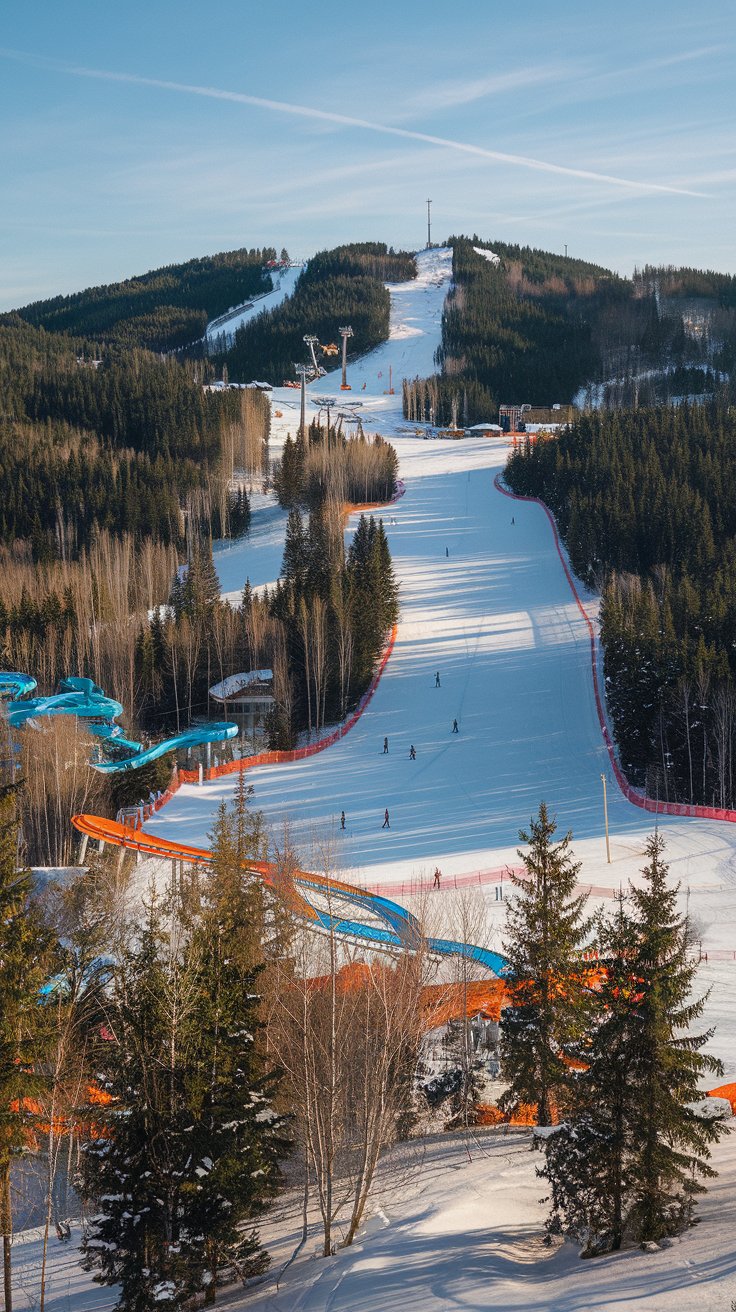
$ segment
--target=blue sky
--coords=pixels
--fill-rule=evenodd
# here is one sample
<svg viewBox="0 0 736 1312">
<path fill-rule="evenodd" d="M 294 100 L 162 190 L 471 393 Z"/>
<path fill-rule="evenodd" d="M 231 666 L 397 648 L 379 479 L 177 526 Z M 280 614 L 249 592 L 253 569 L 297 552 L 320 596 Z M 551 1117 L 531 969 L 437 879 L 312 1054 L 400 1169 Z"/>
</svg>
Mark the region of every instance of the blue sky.
<svg viewBox="0 0 736 1312">
<path fill-rule="evenodd" d="M 433 236 L 462 232 L 573 253 L 626 272 L 645 262 L 689 264 L 736 272 L 736 97 L 733 79 L 736 15 L 732 0 L 657 0 L 457 1 L 380 0 L 267 5 L 246 0 L 147 0 L 108 5 L 88 0 L 33 0 L 6 11 L 0 35 L 0 309 L 137 273 L 158 265 L 243 245 L 273 244 L 301 256 L 344 240 L 376 239 L 413 249 L 425 241 L 425 197 L 433 199 Z"/>
</svg>

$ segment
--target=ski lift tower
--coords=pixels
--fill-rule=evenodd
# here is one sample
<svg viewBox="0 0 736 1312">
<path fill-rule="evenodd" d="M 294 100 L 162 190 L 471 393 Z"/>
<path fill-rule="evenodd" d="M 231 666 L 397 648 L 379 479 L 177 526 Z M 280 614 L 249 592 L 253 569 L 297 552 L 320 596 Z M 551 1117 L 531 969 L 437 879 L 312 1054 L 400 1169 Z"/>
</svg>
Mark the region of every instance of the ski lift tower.
<svg viewBox="0 0 736 1312">
<path fill-rule="evenodd" d="M 327 444 L 329 448 L 330 436 L 330 416 L 331 410 L 336 404 L 336 397 L 322 397 L 314 399 L 318 409 L 318 423 L 320 422 L 323 409 L 326 413 L 327 425 Z"/>
<path fill-rule="evenodd" d="M 315 376 L 319 376 L 319 367 L 316 358 L 315 347 L 319 340 L 317 336 L 312 334 L 306 334 L 303 338 L 304 343 L 307 345 L 310 351 L 314 369 Z"/>
<path fill-rule="evenodd" d="M 303 364 L 295 364 L 294 368 L 296 373 L 300 379 L 300 417 L 299 434 L 304 441 L 305 433 L 306 392 L 306 382 L 307 376 L 310 372 L 309 367 Z"/>
<path fill-rule="evenodd" d="M 352 326 L 339 327 L 339 332 L 342 338 L 342 375 L 341 390 L 351 390 L 350 386 L 347 382 L 346 372 L 347 362 L 347 343 L 348 339 L 354 336 Z"/>
</svg>

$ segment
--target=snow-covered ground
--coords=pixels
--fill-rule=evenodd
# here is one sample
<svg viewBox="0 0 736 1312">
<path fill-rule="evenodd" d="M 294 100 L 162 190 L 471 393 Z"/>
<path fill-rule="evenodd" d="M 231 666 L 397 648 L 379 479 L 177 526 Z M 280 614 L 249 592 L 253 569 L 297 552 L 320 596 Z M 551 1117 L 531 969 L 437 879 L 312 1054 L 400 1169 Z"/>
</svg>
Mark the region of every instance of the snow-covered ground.
<svg viewBox="0 0 736 1312">
<path fill-rule="evenodd" d="M 227 539 L 216 542 L 213 547 L 213 557 L 223 598 L 236 606 L 240 603 L 245 582 L 248 578 L 253 588 L 274 584 L 280 573 L 288 512 L 280 507 L 273 492 L 264 493 L 256 491 L 249 494 L 251 509 L 251 524 L 247 536 L 234 541 Z"/>
<path fill-rule="evenodd" d="M 307 392 L 307 423 L 319 413 L 318 398 L 333 397 L 347 407 L 355 401 L 361 402 L 360 411 L 366 430 L 390 435 L 405 427 L 402 415 L 401 379 L 431 374 L 434 370 L 433 354 L 439 342 L 442 311 L 451 276 L 452 252 L 444 247 L 417 255 L 418 278 L 407 283 L 390 285 L 391 301 L 390 332 L 387 342 L 349 366 L 348 377 L 353 389 L 351 393 L 340 392 L 341 370 L 337 370 L 309 385 Z M 235 542 L 225 541 L 214 544 L 214 559 L 223 593 L 227 599 L 238 601 L 247 577 L 253 587 L 274 583 L 280 572 L 287 514 L 278 507 L 273 493 L 251 494 L 251 527 L 247 537 Z M 271 460 L 279 459 L 287 434 L 297 435 L 300 400 L 298 391 L 283 387 L 272 390 L 272 421 L 269 453 Z M 389 395 L 389 372 L 393 371 L 394 395 Z"/>
<path fill-rule="evenodd" d="M 301 1227 L 300 1198 L 290 1196 L 262 1221 L 261 1232 L 272 1255 L 271 1273 L 250 1292 L 223 1291 L 216 1304 L 233 1312 L 458 1312 L 621 1312 L 634 1308 L 647 1312 L 726 1312 L 736 1298 L 736 1136 L 721 1141 L 713 1155 L 719 1174 L 698 1209 L 702 1224 L 658 1253 L 647 1254 L 634 1250 L 582 1262 L 572 1244 L 544 1246 L 544 1183 L 534 1176 L 540 1157 L 530 1151 L 527 1133 L 479 1133 L 440 1135 L 402 1145 L 383 1162 L 362 1229 L 354 1245 L 327 1259 L 319 1259 L 319 1228 L 314 1217 L 307 1244 L 276 1289 L 276 1278 L 299 1241 Z M 62 1246 L 52 1240 L 47 1312 L 110 1312 L 115 1302 L 113 1293 L 95 1289 L 80 1270 L 74 1245 Z M 33 1300 L 40 1261 L 40 1246 L 36 1232 L 26 1232 L 14 1246 L 18 1312 L 38 1306 Z"/>
</svg>

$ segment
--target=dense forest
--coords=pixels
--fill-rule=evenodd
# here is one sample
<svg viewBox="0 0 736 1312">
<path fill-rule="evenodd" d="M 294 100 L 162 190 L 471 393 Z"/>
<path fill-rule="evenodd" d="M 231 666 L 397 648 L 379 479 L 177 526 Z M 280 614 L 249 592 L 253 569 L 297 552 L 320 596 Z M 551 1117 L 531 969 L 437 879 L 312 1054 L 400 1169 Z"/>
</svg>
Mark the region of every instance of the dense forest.
<svg viewBox="0 0 736 1312">
<path fill-rule="evenodd" d="M 20 317 L 34 326 L 103 343 L 142 347 L 155 351 L 168 351 L 188 344 L 202 337 L 207 321 L 249 298 L 271 290 L 272 280 L 265 265 L 276 258 L 276 250 L 265 248 L 227 252 L 168 266 L 113 284 L 94 287 L 78 293 L 35 302 L 17 311 Z"/>
<path fill-rule="evenodd" d="M 620 407 L 667 402 L 674 397 L 711 395 L 736 361 L 736 320 L 733 278 L 693 270 L 647 267 L 628 280 L 591 263 L 526 247 L 453 237 L 453 286 L 444 309 L 441 345 L 435 360 L 441 372 L 431 378 L 404 382 L 404 413 L 409 420 L 455 426 L 495 420 L 500 403 L 548 406 L 573 402 Z"/>
<path fill-rule="evenodd" d="M 353 346 L 355 353 L 363 354 L 388 337 L 390 298 L 384 283 L 407 280 L 417 276 L 413 255 L 395 252 L 381 243 L 359 243 L 321 252 L 312 258 L 298 280 L 293 295 L 279 306 L 256 317 L 238 329 L 232 349 L 222 358 L 227 366 L 231 380 L 248 381 L 257 377 L 276 385 L 294 378 L 294 364 L 305 360 L 304 334 L 315 334 L 323 346 L 339 342 L 338 327 L 349 323 L 354 331 Z"/>
<path fill-rule="evenodd" d="M 16 318 L 0 324 L 0 388 L 3 410 L 0 420 L 0 476 L 4 491 L 0 507 L 0 544 L 29 543 L 34 560 L 72 559 L 102 531 L 137 534 L 162 543 L 184 543 L 185 522 L 217 537 L 245 531 L 249 513 L 246 492 L 230 486 L 234 470 L 252 464 L 254 447 L 259 465 L 270 419 L 268 400 L 255 391 L 204 391 L 193 370 L 138 350 L 106 352 L 96 366 L 84 357 L 84 343 L 35 329 Z"/>
<path fill-rule="evenodd" d="M 554 512 L 577 575 L 602 590 L 601 634 L 604 648 L 607 699 L 624 770 L 633 783 L 647 786 L 650 796 L 722 806 L 736 805 L 736 414 L 726 398 L 705 404 L 584 415 L 556 441 L 527 444 L 508 461 L 507 480 L 517 493 L 542 497 Z"/>
</svg>

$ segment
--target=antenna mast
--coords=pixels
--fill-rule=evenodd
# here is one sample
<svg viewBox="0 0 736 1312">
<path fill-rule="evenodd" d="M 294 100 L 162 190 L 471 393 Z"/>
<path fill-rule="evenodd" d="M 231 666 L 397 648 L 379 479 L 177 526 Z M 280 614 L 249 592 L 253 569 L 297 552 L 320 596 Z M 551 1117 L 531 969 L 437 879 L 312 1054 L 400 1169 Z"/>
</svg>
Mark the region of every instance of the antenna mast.
<svg viewBox="0 0 736 1312">
<path fill-rule="evenodd" d="M 432 201 L 428 198 L 426 202 L 427 206 L 427 249 L 431 249 L 431 205 Z"/>
</svg>

